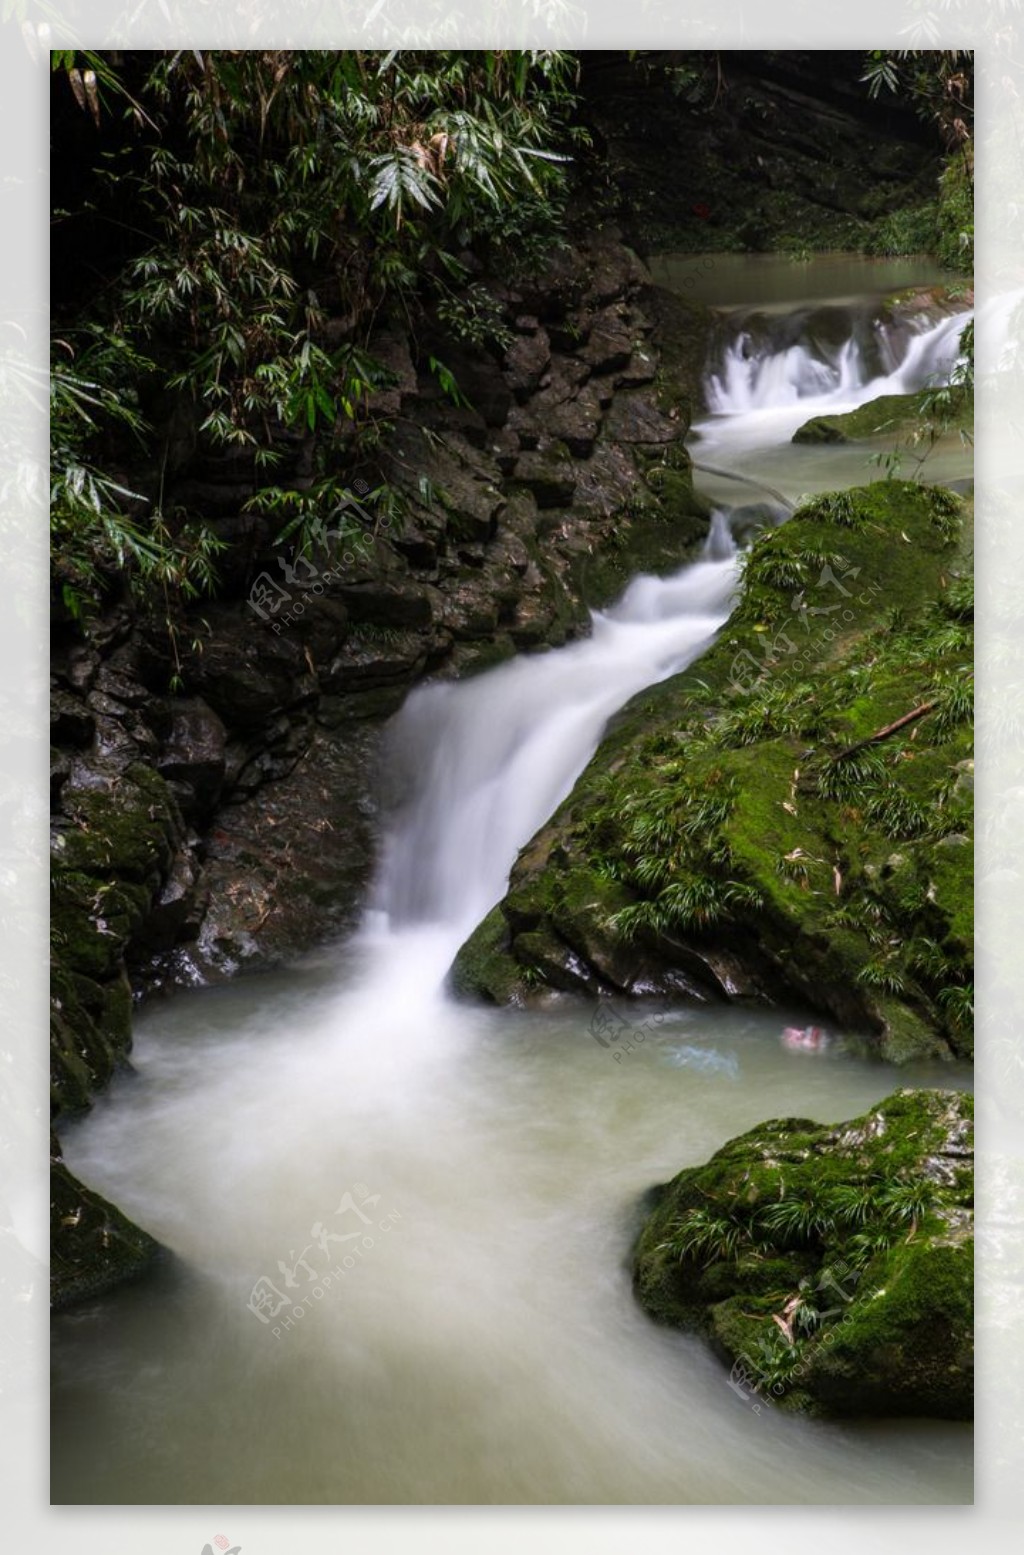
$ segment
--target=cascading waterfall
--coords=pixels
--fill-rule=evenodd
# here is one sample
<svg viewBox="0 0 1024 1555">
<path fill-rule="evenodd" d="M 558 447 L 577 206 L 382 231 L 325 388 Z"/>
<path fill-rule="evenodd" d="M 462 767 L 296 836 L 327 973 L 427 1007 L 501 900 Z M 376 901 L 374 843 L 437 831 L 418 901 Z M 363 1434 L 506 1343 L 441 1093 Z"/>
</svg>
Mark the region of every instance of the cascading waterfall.
<svg viewBox="0 0 1024 1555">
<path fill-rule="evenodd" d="M 611 609 L 594 613 L 592 636 L 560 650 L 518 659 L 467 682 L 426 686 L 413 693 L 393 728 L 389 757 L 410 794 L 391 828 L 374 897 L 375 923 L 398 935 L 405 928 L 433 925 L 439 929 L 437 973 L 442 978 L 457 947 L 501 896 L 515 855 L 566 796 L 597 745 L 609 717 L 637 691 L 685 667 L 708 646 L 729 612 L 737 576 L 736 551 L 724 513 L 715 512 L 701 559 L 667 578 L 639 575 Z"/>
<path fill-rule="evenodd" d="M 803 416 L 849 409 L 880 395 L 909 393 L 946 380 L 957 356 L 959 336 L 971 314 L 958 313 L 933 321 L 921 317 L 901 359 L 897 360 L 885 324 L 876 321 L 869 341 L 856 329 L 835 351 L 824 355 L 823 348 L 808 340 L 766 348 L 755 340 L 754 333 L 740 325 L 722 352 L 720 363 L 708 376 L 706 392 L 709 410 L 718 415 L 748 415 L 752 412 L 799 406 Z M 892 362 L 890 372 L 878 373 L 875 369 L 879 362 Z"/>
</svg>

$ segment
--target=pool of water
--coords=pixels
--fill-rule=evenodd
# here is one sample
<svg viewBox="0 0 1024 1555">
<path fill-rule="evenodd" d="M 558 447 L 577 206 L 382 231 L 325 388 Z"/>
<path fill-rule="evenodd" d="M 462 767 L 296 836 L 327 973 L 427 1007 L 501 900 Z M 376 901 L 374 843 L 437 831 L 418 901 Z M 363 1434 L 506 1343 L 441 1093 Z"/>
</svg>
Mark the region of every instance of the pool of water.
<svg viewBox="0 0 1024 1555">
<path fill-rule="evenodd" d="M 896 1072 L 834 1046 L 821 1055 L 791 1051 L 779 1042 L 786 1014 L 699 1007 L 661 1017 L 627 1006 L 633 1044 L 600 1045 L 586 1007 L 540 1013 L 482 1011 L 406 991 L 398 1017 L 346 988 L 345 953 L 320 954 L 291 971 L 184 995 L 140 1021 L 134 1066 L 65 1143 L 69 1162 L 175 1252 L 161 1276 L 61 1317 L 55 1327 L 53 1493 L 58 1502 L 315 1503 L 740 1503 L 961 1502 L 971 1499 L 971 1428 L 951 1423 L 822 1424 L 751 1409 L 702 1340 L 653 1325 L 632 1298 L 629 1262 L 643 1192 L 770 1115 L 804 1115 L 828 1122 L 857 1114 L 901 1084 L 969 1085 L 969 1070 L 924 1066 Z M 268 1278 L 292 1303 L 266 1322 L 248 1305 L 258 1281 Z M 318 1244 L 324 1227 L 353 1241 Z M 278 1262 L 294 1270 L 290 1290 Z"/>
</svg>

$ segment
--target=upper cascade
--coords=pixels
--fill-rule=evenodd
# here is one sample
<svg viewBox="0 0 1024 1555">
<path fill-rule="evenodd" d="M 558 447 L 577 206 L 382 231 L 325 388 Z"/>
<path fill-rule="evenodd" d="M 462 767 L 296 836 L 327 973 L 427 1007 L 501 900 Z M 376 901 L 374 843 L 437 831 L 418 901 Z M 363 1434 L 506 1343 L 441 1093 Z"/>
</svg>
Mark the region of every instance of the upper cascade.
<svg viewBox="0 0 1024 1555">
<path fill-rule="evenodd" d="M 710 413 L 724 415 L 779 408 L 805 402 L 837 410 L 882 395 L 911 393 L 946 381 L 957 358 L 960 334 L 974 313 L 962 312 L 936 318 L 924 313 L 908 321 L 895 321 L 880 314 L 836 307 L 809 312 L 805 309 L 785 315 L 746 314 L 723 321 L 715 363 L 705 378 L 705 396 Z"/>
</svg>

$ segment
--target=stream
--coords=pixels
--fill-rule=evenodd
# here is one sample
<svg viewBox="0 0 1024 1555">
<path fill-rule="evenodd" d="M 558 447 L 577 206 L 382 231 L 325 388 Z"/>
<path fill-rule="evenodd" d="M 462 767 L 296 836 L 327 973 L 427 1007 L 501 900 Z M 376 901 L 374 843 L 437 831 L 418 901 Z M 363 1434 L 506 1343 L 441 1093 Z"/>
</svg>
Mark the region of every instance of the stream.
<svg viewBox="0 0 1024 1555">
<path fill-rule="evenodd" d="M 132 1067 L 63 1138 L 67 1164 L 175 1253 L 154 1277 L 57 1317 L 54 1326 L 51 1497 L 58 1504 L 640 1504 L 963 1503 L 972 1497 L 972 1430 L 962 1424 L 922 1421 L 827 1424 L 752 1409 L 702 1340 L 651 1324 L 632 1297 L 629 1262 L 643 1192 L 767 1117 L 799 1114 L 828 1122 L 858 1114 L 902 1084 L 971 1086 L 968 1067 L 920 1064 L 896 1070 L 843 1050 L 842 1036 L 821 1054 L 781 1046 L 787 1011 L 718 1006 L 658 1010 L 622 1006 L 636 1039 L 611 1051 L 591 1034 L 592 1008 L 569 1003 L 523 1012 L 456 1004 L 444 990 L 456 949 L 501 895 L 515 855 L 573 786 L 613 712 L 639 690 L 693 662 L 728 616 L 738 577 L 735 510 L 758 500 L 758 480 L 786 498 L 878 477 L 864 445 L 793 446 L 791 434 L 808 417 L 921 386 L 950 369 L 963 319 L 923 315 L 895 333 L 874 322 L 877 300 L 897 284 L 884 266 L 799 266 L 806 290 L 763 304 L 772 272 L 732 261 L 717 268 L 718 343 L 706 384 L 707 413 L 692 430 L 693 457 L 754 483 L 700 476 L 717 510 L 702 557 L 667 578 L 637 577 L 582 642 L 515 660 L 467 682 L 425 685 L 413 693 L 391 729 L 389 764 L 402 802 L 392 818 L 362 929 L 344 945 L 325 946 L 285 970 L 181 994 L 138 1017 Z M 953 446 L 934 455 L 943 480 L 970 477 L 969 453 Z M 901 286 L 933 279 L 904 261 Z M 826 301 L 832 337 L 815 332 Z"/>
</svg>

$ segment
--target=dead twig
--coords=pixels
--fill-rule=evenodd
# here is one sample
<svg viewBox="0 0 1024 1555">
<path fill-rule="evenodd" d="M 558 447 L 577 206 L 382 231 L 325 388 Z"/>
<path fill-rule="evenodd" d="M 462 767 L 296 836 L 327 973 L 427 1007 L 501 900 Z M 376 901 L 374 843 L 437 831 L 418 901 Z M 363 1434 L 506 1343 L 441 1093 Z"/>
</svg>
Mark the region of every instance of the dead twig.
<svg viewBox="0 0 1024 1555">
<path fill-rule="evenodd" d="M 834 759 L 841 760 L 869 745 L 880 741 L 933 710 L 937 704 L 934 700 L 922 704 L 880 730 L 842 750 Z"/>
</svg>

